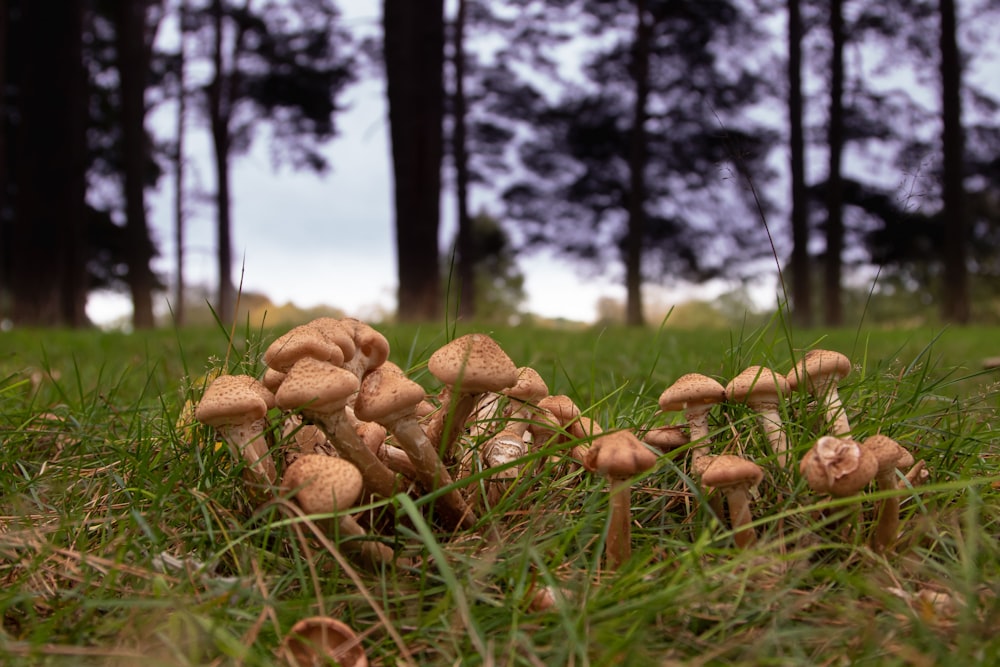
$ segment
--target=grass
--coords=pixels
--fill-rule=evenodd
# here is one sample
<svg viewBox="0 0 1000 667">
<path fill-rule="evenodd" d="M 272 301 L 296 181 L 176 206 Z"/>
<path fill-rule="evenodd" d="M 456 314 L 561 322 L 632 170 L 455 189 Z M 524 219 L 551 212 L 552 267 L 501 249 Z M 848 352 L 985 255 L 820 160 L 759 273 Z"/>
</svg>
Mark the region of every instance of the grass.
<svg viewBox="0 0 1000 667">
<path fill-rule="evenodd" d="M 335 615 L 359 631 L 372 664 L 454 665 L 889 664 L 996 664 L 999 660 L 1000 509 L 996 433 L 1000 426 L 997 374 L 978 370 L 981 358 L 996 355 L 997 329 L 790 331 L 778 320 L 768 326 L 727 331 L 488 329 L 515 362 L 538 369 L 553 393 L 566 393 L 605 428 L 640 428 L 680 418 L 658 414 L 656 397 L 679 374 L 696 371 L 726 380 L 753 363 L 784 370 L 806 349 L 825 346 L 850 355 L 856 371 L 841 384 L 841 394 L 859 436 L 882 432 L 904 444 L 934 472 L 929 485 L 901 492 L 905 532 L 893 554 L 877 555 L 865 545 L 878 492 L 830 503 L 814 495 L 796 474 L 777 469 L 750 414 L 733 406 L 712 412 L 716 449 L 740 446 L 769 472 L 753 502 L 759 541 L 753 549 L 736 550 L 725 523 L 687 474 L 681 456 L 666 456 L 633 487 L 633 557 L 615 573 L 602 568 L 602 552 L 609 516 L 605 483 L 549 451 L 531 456 L 533 474 L 520 476 L 481 521 L 500 535 L 495 544 L 476 534 L 447 535 L 428 516 L 428 498 L 404 498 L 364 508 L 391 518 L 382 538 L 404 558 L 374 571 L 342 557 L 339 545 L 281 501 L 254 510 L 247 501 L 237 465 L 209 430 L 185 419 L 186 402 L 196 400 L 213 371 L 260 373 L 262 350 L 280 331 L 246 325 L 232 345 L 217 330 L 158 331 L 131 335 L 88 332 L 3 332 L 0 378 L 0 660 L 5 664 L 273 665 L 275 650 L 294 621 L 318 613 Z M 392 345 L 392 358 L 432 391 L 436 386 L 424 367 L 430 353 L 450 337 L 477 328 L 424 326 L 380 327 Z M 817 436 L 818 418 L 805 399 L 793 398 L 782 407 L 797 460 Z M 532 611 L 531 599 L 542 586 L 552 586 L 558 603 L 548 611 Z M 947 593 L 946 604 L 932 605 L 931 593 Z M 486 484 L 482 473 L 465 484 Z"/>
</svg>

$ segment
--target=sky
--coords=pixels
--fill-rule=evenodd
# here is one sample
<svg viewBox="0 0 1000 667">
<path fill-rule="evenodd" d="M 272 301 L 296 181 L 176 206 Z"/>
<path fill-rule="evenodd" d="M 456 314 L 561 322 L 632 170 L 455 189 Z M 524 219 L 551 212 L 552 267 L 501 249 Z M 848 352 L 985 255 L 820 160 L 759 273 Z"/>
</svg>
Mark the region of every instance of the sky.
<svg viewBox="0 0 1000 667">
<path fill-rule="evenodd" d="M 265 293 L 276 306 L 291 303 L 301 307 L 328 305 L 342 309 L 348 315 L 367 319 L 395 310 L 396 264 L 392 204 L 392 184 L 384 83 L 370 80 L 350 86 L 342 101 L 349 108 L 335 117 L 340 134 L 323 149 L 333 169 L 322 175 L 273 166 L 265 133 L 259 133 L 249 154 L 232 158 L 232 219 L 234 282 L 247 291 Z M 542 316 L 589 322 L 597 318 L 596 304 L 603 296 L 625 301 L 619 266 L 610 267 L 603 278 L 584 273 L 570 262 L 541 251 L 517 258 L 528 296 L 523 310 Z M 215 190 L 209 139 L 205 126 L 190 121 L 186 138 L 189 170 L 184 272 L 186 284 L 216 285 L 215 210 L 209 199 L 195 204 L 194 189 L 208 194 Z M 174 179 L 168 174 L 147 197 L 151 232 L 161 253 L 153 268 L 172 282 L 174 274 Z M 87 313 L 95 322 L 104 323 L 125 319 L 132 310 L 127 294 L 94 293 L 88 301 Z M 372 2 L 343 1 L 344 21 L 377 27 L 379 16 L 371 13 Z M 442 197 L 441 248 L 449 247 L 455 228 L 454 200 L 446 193 Z M 149 123 L 155 135 L 172 136 L 175 108 L 168 106 L 152 114 Z M 672 302 L 676 294 L 661 290 L 655 297 L 658 302 Z M 676 293 L 677 300 L 693 295 L 690 289 Z M 473 210 L 480 209 L 473 191 Z"/>
</svg>

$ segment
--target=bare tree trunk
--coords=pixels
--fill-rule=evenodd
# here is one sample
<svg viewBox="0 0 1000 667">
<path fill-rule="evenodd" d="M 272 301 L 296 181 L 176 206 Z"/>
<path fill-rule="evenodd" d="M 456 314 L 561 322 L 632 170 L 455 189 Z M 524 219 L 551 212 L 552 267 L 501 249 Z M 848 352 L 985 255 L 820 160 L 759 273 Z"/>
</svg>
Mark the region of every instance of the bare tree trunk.
<svg viewBox="0 0 1000 667">
<path fill-rule="evenodd" d="M 8 174 L 7 169 L 8 163 L 7 134 L 8 130 L 6 100 L 6 96 L 0 93 L 0 323 L 9 316 L 8 305 L 10 297 L 10 263 L 11 243 L 9 221 L 5 214 L 8 204 Z M 9 8 L 7 0 L 0 0 L 0 91 L 8 89 L 8 75 L 6 58 L 8 47 L 8 16 Z"/>
<path fill-rule="evenodd" d="M 395 221 L 398 279 L 398 318 L 403 321 L 431 320 L 439 316 L 441 296 L 439 237 L 443 106 L 444 13 L 443 0 L 428 0 L 418 3 L 411 0 L 384 0 L 384 48 L 395 195 Z"/>
<path fill-rule="evenodd" d="M 829 169 L 827 187 L 827 204 L 826 249 L 824 267 L 824 323 L 828 326 L 840 326 L 843 320 L 841 287 L 842 279 L 842 258 L 844 239 L 843 210 L 842 157 L 844 138 L 843 115 L 844 61 L 843 51 L 846 38 L 843 23 L 843 0 L 830 0 L 830 27 L 832 44 L 831 59 L 831 80 L 828 135 L 829 155 Z"/>
<path fill-rule="evenodd" d="M 230 323 L 235 315 L 235 290 L 232 277 L 231 207 L 229 162 L 231 146 L 230 128 L 231 104 L 230 88 L 232 84 L 227 75 L 223 54 L 224 46 L 224 14 L 221 0 L 213 0 L 214 26 L 215 31 L 213 53 L 214 76 L 208 91 L 211 131 L 213 142 L 217 184 L 216 194 L 217 216 L 217 241 L 218 287 L 216 314 L 223 323 Z"/>
<path fill-rule="evenodd" d="M 802 62 L 802 25 L 800 0 L 787 0 L 788 26 L 788 69 L 789 89 L 788 104 L 790 133 L 789 138 L 791 193 L 791 217 L 792 247 L 790 264 L 791 272 L 791 317 L 795 324 L 806 327 L 811 326 L 813 317 L 811 285 L 812 281 L 811 263 L 809 259 L 809 226 L 808 203 L 805 180 L 805 146 L 803 125 Z"/>
<path fill-rule="evenodd" d="M 147 0 L 116 3 L 116 41 L 121 102 L 124 166 L 123 176 L 125 201 L 128 274 L 127 278 L 133 302 L 133 324 L 136 329 L 147 329 L 154 326 L 152 295 L 156 281 L 150 265 L 154 252 L 148 229 L 144 193 L 145 174 L 148 160 L 148 138 L 145 126 L 145 97 L 147 66 L 145 35 L 146 26 Z"/>
<path fill-rule="evenodd" d="M 645 212 L 645 172 L 647 161 L 647 142 L 645 130 L 649 92 L 649 42 L 651 38 L 651 29 L 647 15 L 645 0 L 636 0 L 636 27 L 632 66 L 635 85 L 635 95 L 629 154 L 630 183 L 628 209 L 628 225 L 625 242 L 626 308 L 625 319 L 628 326 L 641 326 L 645 324 L 642 299 L 642 241 L 646 225 Z"/>
<path fill-rule="evenodd" d="M 476 294 L 475 277 L 476 259 L 468 197 L 469 174 L 466 141 L 466 116 L 467 110 L 464 81 L 465 67 L 464 35 L 466 16 L 466 0 L 458 0 L 458 8 L 454 24 L 453 47 L 454 87 L 453 104 L 453 155 L 456 182 L 457 230 L 456 248 L 457 260 L 457 276 L 460 288 L 458 314 L 468 320 L 476 315 Z"/>
<path fill-rule="evenodd" d="M 969 233 L 964 201 L 965 195 L 963 167 L 964 159 L 964 137 L 961 100 L 962 78 L 961 56 L 957 44 L 957 20 L 954 0 L 940 0 L 939 7 L 941 18 L 940 37 L 942 96 L 943 186 L 943 217 L 945 225 L 941 298 L 941 316 L 946 321 L 959 324 L 969 323 L 970 315 L 970 303 L 968 289 L 967 247 Z"/>
<path fill-rule="evenodd" d="M 81 3 L 66 0 L 56 12 L 46 2 L 21 2 L 20 30 L 26 35 L 46 35 L 46 39 L 23 39 L 18 75 L 21 124 L 15 140 L 18 187 L 12 240 L 11 275 L 13 296 L 12 313 L 16 325 L 80 327 L 87 323 L 85 311 L 87 288 L 85 261 L 86 78 L 82 65 L 82 33 L 83 17 Z"/>
<path fill-rule="evenodd" d="M 183 326 L 185 322 L 185 287 L 184 270 L 185 216 L 184 201 L 185 153 L 184 148 L 187 99 L 186 82 L 186 43 L 187 5 L 186 0 L 180 0 L 179 8 L 180 38 L 178 56 L 178 106 L 176 124 L 175 187 L 174 209 L 175 223 L 175 285 L 174 302 L 172 308 L 174 320 L 177 326 Z"/>
</svg>

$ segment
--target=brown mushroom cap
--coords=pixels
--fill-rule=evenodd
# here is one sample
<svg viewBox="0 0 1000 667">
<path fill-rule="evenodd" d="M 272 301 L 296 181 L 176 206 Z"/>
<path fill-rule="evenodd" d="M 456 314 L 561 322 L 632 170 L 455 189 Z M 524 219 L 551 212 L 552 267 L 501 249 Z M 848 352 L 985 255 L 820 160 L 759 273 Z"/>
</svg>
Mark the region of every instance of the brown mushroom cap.
<svg viewBox="0 0 1000 667">
<path fill-rule="evenodd" d="M 840 497 L 852 495 L 861 491 L 875 478 L 878 468 L 878 461 L 869 449 L 863 447 L 853 439 L 831 436 L 824 436 L 819 438 L 800 462 L 800 471 L 813 491 Z"/>
<path fill-rule="evenodd" d="M 357 634 L 343 622 L 329 617 L 309 617 L 300 620 L 294 624 L 280 646 L 286 664 L 298 667 L 325 664 L 336 664 L 345 667 L 367 667 L 369 663 Z"/>
<path fill-rule="evenodd" d="M 517 367 L 496 341 L 486 334 L 474 333 L 456 338 L 435 351 L 428 360 L 428 370 L 441 382 L 450 386 L 457 386 L 461 392 L 472 394 L 488 392 L 499 392 L 514 385 L 518 378 Z"/>
<path fill-rule="evenodd" d="M 209 426 L 219 427 L 252 422 L 263 418 L 269 408 L 274 405 L 275 396 L 256 379 L 247 375 L 220 375 L 206 389 L 195 410 L 195 418 L 200 422 Z"/>
<path fill-rule="evenodd" d="M 355 318 L 343 318 L 340 322 L 350 330 L 356 347 L 356 353 L 359 358 L 364 360 L 364 366 L 362 371 L 367 372 L 382 365 L 388 358 L 390 351 L 390 345 L 385 336 L 368 324 Z"/>
<path fill-rule="evenodd" d="M 811 393 L 821 392 L 825 390 L 830 382 L 836 384 L 850 373 L 851 367 L 850 360 L 844 355 L 835 351 L 814 349 L 807 352 L 794 366 L 786 376 L 787 382 L 792 391 L 803 385 Z"/>
<path fill-rule="evenodd" d="M 683 411 L 695 406 L 709 406 L 724 401 L 726 397 L 726 390 L 721 383 L 708 376 L 697 373 L 687 373 L 676 379 L 674 383 L 665 389 L 659 397 L 659 407 L 664 412 L 670 412 Z"/>
<path fill-rule="evenodd" d="M 317 514 L 328 513 L 352 507 L 359 497 L 363 486 L 362 476 L 358 468 L 343 458 L 327 456 L 320 454 L 305 454 L 294 461 L 286 470 L 282 479 L 282 489 L 286 492 L 295 492 L 294 499 L 307 514 Z"/>
<path fill-rule="evenodd" d="M 755 365 L 747 368 L 731 380 L 725 387 L 726 395 L 729 400 L 735 402 L 743 402 L 751 406 L 757 403 L 765 402 L 772 403 L 777 402 L 780 396 L 787 394 L 789 390 L 788 382 L 785 377 L 766 367 Z"/>
<path fill-rule="evenodd" d="M 301 325 L 291 329 L 274 340 L 264 352 L 263 359 L 267 366 L 281 372 L 287 372 L 299 359 L 307 357 L 331 363 L 338 366 L 344 362 L 344 355 L 342 349 L 335 344 L 327 340 L 316 328 L 305 325 Z"/>
<path fill-rule="evenodd" d="M 376 368 L 364 376 L 354 406 L 355 415 L 361 420 L 381 423 L 385 419 L 403 413 L 412 413 L 425 396 L 424 388 L 414 381 L 399 373 Z"/>
<path fill-rule="evenodd" d="M 278 406 L 287 410 L 302 408 L 305 412 L 322 413 L 330 413 L 338 411 L 346 405 L 349 398 L 359 388 L 359 382 L 356 376 L 340 367 L 305 356 L 294 364 L 279 388 L 276 397 Z"/>
<path fill-rule="evenodd" d="M 644 433 L 642 440 L 659 451 L 664 453 L 668 453 L 689 443 L 691 439 L 682 426 L 676 425 L 667 425 L 650 429 Z"/>
<path fill-rule="evenodd" d="M 327 317 L 318 317 L 304 325 L 319 332 L 324 339 L 340 348 L 343 354 L 344 363 L 351 360 L 356 352 L 356 345 L 352 335 L 352 328 L 337 318 Z"/>
<path fill-rule="evenodd" d="M 649 470 L 656 464 L 656 455 L 645 446 L 630 430 L 618 430 L 599 434 L 593 441 L 583 461 L 585 467 L 592 472 L 598 472 L 612 479 L 624 479 Z"/>
<path fill-rule="evenodd" d="M 538 372 L 530 367 L 518 367 L 517 372 L 517 379 L 514 385 L 502 391 L 510 398 L 534 405 L 549 394 L 548 386 Z"/>
<path fill-rule="evenodd" d="M 706 486 L 719 489 L 738 486 L 749 488 L 756 486 L 763 478 L 763 470 L 756 464 L 739 456 L 723 454 L 712 457 L 708 464 L 701 473 L 701 481 Z"/>
<path fill-rule="evenodd" d="M 898 468 L 904 468 L 913 464 L 913 457 L 908 451 L 891 438 L 880 433 L 867 438 L 861 443 L 863 447 L 872 452 L 878 462 L 878 475 L 888 474 Z"/>
</svg>

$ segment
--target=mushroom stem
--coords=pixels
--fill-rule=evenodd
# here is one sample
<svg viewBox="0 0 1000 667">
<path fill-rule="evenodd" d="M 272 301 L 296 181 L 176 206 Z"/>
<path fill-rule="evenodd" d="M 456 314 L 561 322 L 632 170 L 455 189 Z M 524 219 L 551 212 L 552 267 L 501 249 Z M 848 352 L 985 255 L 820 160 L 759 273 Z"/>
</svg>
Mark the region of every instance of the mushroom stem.
<svg viewBox="0 0 1000 667">
<path fill-rule="evenodd" d="M 900 522 L 900 500 L 898 496 L 890 496 L 878 502 L 876 510 L 877 522 L 872 537 L 872 545 L 875 551 L 880 553 L 890 550 L 895 542 L 898 534 Z M 879 474 L 876 478 L 877 487 L 881 491 L 898 490 L 894 472 L 890 472 L 883 474 Z"/>
<path fill-rule="evenodd" d="M 756 533 L 751 524 L 753 519 L 750 507 L 749 495 L 744 487 L 736 486 L 724 490 L 729 510 L 731 527 L 734 532 L 734 541 L 737 547 L 744 548 L 753 545 L 756 541 Z"/>
<path fill-rule="evenodd" d="M 611 512 L 610 521 L 605 550 L 606 565 L 609 570 L 615 570 L 631 557 L 631 491 L 629 478 L 611 478 L 610 483 L 609 497 Z"/>
<path fill-rule="evenodd" d="M 758 420 L 772 450 L 776 455 L 778 464 L 782 469 L 786 466 L 788 455 L 788 449 L 787 438 L 779 412 L 776 406 L 769 406 L 765 408 L 760 408 L 758 412 Z"/>
<path fill-rule="evenodd" d="M 707 405 L 696 408 L 689 408 L 685 415 L 688 423 L 690 438 L 691 443 L 699 443 L 695 447 L 691 449 L 691 465 L 693 470 L 695 462 L 710 454 L 710 448 L 711 442 L 709 436 L 708 415 L 712 405 Z"/>
<path fill-rule="evenodd" d="M 452 485 L 453 480 L 430 440 L 415 417 L 403 418 L 387 425 L 401 447 L 412 461 L 419 481 L 431 491 Z M 477 519 L 457 489 L 453 489 L 442 495 L 437 504 L 450 525 L 471 528 Z"/>
<path fill-rule="evenodd" d="M 397 491 L 397 482 L 394 474 L 362 441 L 342 410 L 338 413 L 328 414 L 312 414 L 315 420 L 339 454 L 357 467 L 361 473 L 367 490 L 383 498 L 391 498 Z"/>
<path fill-rule="evenodd" d="M 836 379 L 832 378 L 828 386 L 817 387 L 817 397 L 825 412 L 825 421 L 829 426 L 831 435 L 838 436 L 848 435 L 851 431 L 851 426 L 838 391 Z"/>
</svg>

